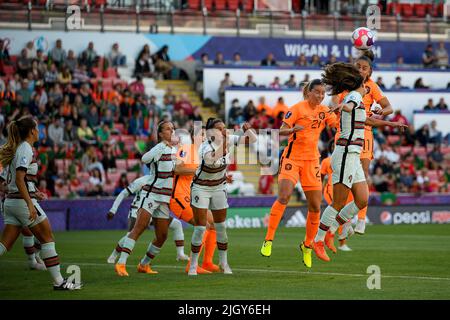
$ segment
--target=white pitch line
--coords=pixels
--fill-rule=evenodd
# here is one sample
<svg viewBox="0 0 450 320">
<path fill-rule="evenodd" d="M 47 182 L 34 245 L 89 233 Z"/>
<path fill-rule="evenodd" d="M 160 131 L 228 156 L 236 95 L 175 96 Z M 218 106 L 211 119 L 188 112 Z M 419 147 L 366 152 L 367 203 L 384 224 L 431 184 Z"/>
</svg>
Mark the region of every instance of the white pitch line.
<svg viewBox="0 0 450 320">
<path fill-rule="evenodd" d="M 287 270 L 265 269 L 232 268 L 234 271 L 245 272 L 277 273 L 294 274 L 318 275 L 333 276 L 358 277 L 367 277 L 371 274 L 360 274 L 328 272 L 305 271 Z M 381 278 L 387 278 L 410 279 L 418 280 L 445 281 L 450 281 L 450 278 L 437 277 L 417 276 L 386 275 L 381 275 Z M 92 266 L 107 267 L 112 265 L 106 263 L 76 263 L 72 262 L 70 263 L 66 262 L 63 264 L 68 265 L 72 264 L 82 266 Z M 171 265 L 151 265 L 155 268 L 170 269 L 183 269 L 186 267 L 182 267 Z M 0 262 L 15 263 L 21 263 L 26 264 L 26 261 L 22 260 L 1 260 L 0 258 Z M 136 265 L 131 264 L 127 265 L 135 267 Z"/>
</svg>

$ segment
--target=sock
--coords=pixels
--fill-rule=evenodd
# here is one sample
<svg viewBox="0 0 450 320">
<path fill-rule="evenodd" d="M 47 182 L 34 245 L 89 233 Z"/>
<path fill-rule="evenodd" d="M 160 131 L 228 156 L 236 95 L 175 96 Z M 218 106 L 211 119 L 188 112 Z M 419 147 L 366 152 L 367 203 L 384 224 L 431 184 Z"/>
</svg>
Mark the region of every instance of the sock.
<svg viewBox="0 0 450 320">
<path fill-rule="evenodd" d="M 4 244 L 0 242 L 0 256 L 4 255 L 7 251 L 6 247 L 3 245 Z"/>
<path fill-rule="evenodd" d="M 50 243 L 45 243 L 41 245 L 41 256 L 44 262 L 46 267 L 53 279 L 55 285 L 60 285 L 64 280 L 60 272 L 60 265 L 59 258 L 56 251 L 54 242 L 48 242 Z"/>
<path fill-rule="evenodd" d="M 217 235 L 216 230 L 206 230 L 205 235 L 205 239 L 204 244 L 205 242 L 204 249 L 203 264 L 211 264 L 213 263 L 213 259 L 216 246 L 216 237 Z"/>
<path fill-rule="evenodd" d="M 32 265 L 36 264 L 37 263 L 35 254 L 34 241 L 34 236 L 23 236 L 22 243 L 23 241 L 23 246 L 26 254 L 28 258 L 29 263 Z"/>
<path fill-rule="evenodd" d="M 122 249 L 118 263 L 122 264 L 126 264 L 128 257 L 131 253 L 134 248 L 135 244 L 135 240 L 132 239 L 128 237 L 126 237 L 123 243 Z"/>
<path fill-rule="evenodd" d="M 320 212 L 309 212 L 308 210 L 306 225 L 306 233 L 305 237 L 304 244 L 307 247 L 311 247 L 311 245 L 317 232 L 319 227 L 320 217 Z"/>
<path fill-rule="evenodd" d="M 340 225 L 338 229 L 338 234 L 341 235 L 343 230 L 343 225 Z"/>
<path fill-rule="evenodd" d="M 365 222 L 368 207 L 367 206 L 365 207 L 358 212 L 358 220 L 364 220 Z"/>
<path fill-rule="evenodd" d="M 146 255 L 142 259 L 140 263 L 142 264 L 140 265 L 146 265 L 150 263 L 160 252 L 161 248 L 156 246 L 151 243 L 148 247 Z"/>
<path fill-rule="evenodd" d="M 192 235 L 191 246 L 191 252 L 190 269 L 192 270 L 196 270 L 198 266 L 198 259 L 200 251 L 201 250 L 203 237 L 206 229 L 206 226 L 194 226 L 194 230 Z"/>
<path fill-rule="evenodd" d="M 286 207 L 286 205 L 282 204 L 277 200 L 276 200 L 272 206 L 270 213 L 269 222 L 269 223 L 266 235 L 265 240 L 273 240 L 280 221 L 282 217 Z"/>
<path fill-rule="evenodd" d="M 348 203 L 339 213 L 336 217 L 336 221 L 341 225 L 345 224 L 347 222 L 353 218 L 353 216 L 357 214 L 360 209 L 358 208 L 354 202 L 353 200 L 352 202 Z"/>
<path fill-rule="evenodd" d="M 176 247 L 177 252 L 177 256 L 181 256 L 184 255 L 184 234 L 182 224 L 179 220 L 175 219 L 174 218 L 170 224 L 169 223 L 169 227 L 174 233 L 174 240 Z"/>
<path fill-rule="evenodd" d="M 217 246 L 219 254 L 219 264 L 223 266 L 228 264 L 227 259 L 228 237 L 227 237 L 225 221 L 220 223 L 214 223 L 215 228 L 216 230 Z"/>
<path fill-rule="evenodd" d="M 117 244 L 116 247 L 111 254 L 111 257 L 117 258 L 120 254 L 122 252 L 122 248 L 124 244 L 125 239 L 128 237 L 129 233 L 129 231 L 125 236 L 120 239 Z"/>
<path fill-rule="evenodd" d="M 339 242 L 339 246 L 341 246 L 345 245 L 346 241 L 346 239 L 340 239 Z"/>
<path fill-rule="evenodd" d="M 328 206 L 324 211 L 322 216 L 317 234 L 315 238 L 315 242 L 321 241 L 325 241 L 324 240 L 326 233 L 329 229 L 335 219 L 335 218 L 338 213 L 338 211 L 331 206 Z"/>
</svg>

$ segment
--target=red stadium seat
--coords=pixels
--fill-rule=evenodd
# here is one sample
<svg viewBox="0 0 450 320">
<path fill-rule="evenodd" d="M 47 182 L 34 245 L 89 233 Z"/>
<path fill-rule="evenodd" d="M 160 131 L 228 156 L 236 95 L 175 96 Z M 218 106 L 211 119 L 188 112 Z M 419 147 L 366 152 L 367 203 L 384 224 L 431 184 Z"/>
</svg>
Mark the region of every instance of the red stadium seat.
<svg viewBox="0 0 450 320">
<path fill-rule="evenodd" d="M 114 68 L 108 68 L 107 70 L 103 72 L 103 77 L 106 78 L 111 78 L 115 79 L 118 78 L 116 69 Z"/>
<path fill-rule="evenodd" d="M 122 171 L 126 171 L 127 169 L 127 163 L 126 159 L 118 159 L 117 158 L 116 163 L 117 170 Z"/>
<path fill-rule="evenodd" d="M 390 135 L 388 136 L 387 137 L 387 141 L 389 145 L 391 145 L 395 144 L 400 141 L 400 137 L 397 135 Z"/>
<path fill-rule="evenodd" d="M 401 13 L 401 4 L 399 3 L 392 3 L 392 2 L 388 4 L 387 9 L 387 14 L 390 15 L 396 15 Z"/>
<path fill-rule="evenodd" d="M 241 0 L 228 0 L 228 6 L 229 10 L 233 11 L 237 11 L 236 10 L 239 6 L 239 1 Z"/>
<path fill-rule="evenodd" d="M 410 17 L 413 16 L 413 6 L 411 4 L 407 3 L 403 3 L 402 5 L 401 3 L 401 10 L 402 16 L 406 17 Z"/>
<path fill-rule="evenodd" d="M 414 154 L 420 157 L 426 157 L 427 151 L 426 153 L 426 148 L 424 147 L 415 147 L 414 150 Z"/>
<path fill-rule="evenodd" d="M 216 8 L 216 10 L 225 10 L 226 4 L 226 0 L 213 0 L 215 4 Z"/>
<path fill-rule="evenodd" d="M 57 169 L 58 174 L 60 174 L 64 173 L 65 169 L 65 160 L 63 159 L 56 159 L 55 162 Z"/>
<path fill-rule="evenodd" d="M 209 10 L 207 11 L 211 11 L 212 7 L 212 4 L 213 0 L 204 0 L 204 6 Z"/>
<path fill-rule="evenodd" d="M 127 162 L 127 166 L 128 170 L 129 170 L 133 169 L 136 165 L 140 164 L 140 160 L 138 159 L 128 159 Z"/>
<path fill-rule="evenodd" d="M 408 146 L 400 146 L 398 150 L 400 155 L 403 156 L 409 153 L 409 151 L 410 153 L 412 148 Z"/>
<path fill-rule="evenodd" d="M 292 10 L 297 13 L 300 13 L 302 8 L 301 7 L 301 1 L 293 1 L 292 4 Z"/>
<path fill-rule="evenodd" d="M 443 3 L 441 3 L 437 5 L 432 5 L 430 13 L 431 13 L 431 16 L 436 17 L 442 17 L 443 15 Z"/>
<path fill-rule="evenodd" d="M 102 70 L 101 72 L 100 68 L 96 67 L 94 67 L 93 66 L 92 71 L 96 76 L 96 78 L 101 78 L 103 77 Z"/>
<path fill-rule="evenodd" d="M 415 15 L 418 17 L 425 17 L 427 12 L 427 6 L 424 4 L 414 4 L 413 6 Z"/>
<path fill-rule="evenodd" d="M 15 71 L 15 70 L 14 66 L 8 65 L 3 64 L 3 71 L 6 76 L 10 76 L 14 75 Z"/>
<path fill-rule="evenodd" d="M 131 172 L 127 172 L 127 179 L 130 184 L 133 180 L 134 180 L 139 177 L 139 173 Z"/>
<path fill-rule="evenodd" d="M 252 0 L 244 0 L 244 7 L 245 11 L 249 12 L 254 10 L 254 1 Z"/>
<path fill-rule="evenodd" d="M 190 9 L 197 10 L 200 8 L 201 4 L 201 0 L 188 0 L 188 5 Z"/>
<path fill-rule="evenodd" d="M 119 132 L 122 133 L 124 133 L 124 124 L 120 123 L 115 123 L 114 125 L 114 129 Z"/>
</svg>

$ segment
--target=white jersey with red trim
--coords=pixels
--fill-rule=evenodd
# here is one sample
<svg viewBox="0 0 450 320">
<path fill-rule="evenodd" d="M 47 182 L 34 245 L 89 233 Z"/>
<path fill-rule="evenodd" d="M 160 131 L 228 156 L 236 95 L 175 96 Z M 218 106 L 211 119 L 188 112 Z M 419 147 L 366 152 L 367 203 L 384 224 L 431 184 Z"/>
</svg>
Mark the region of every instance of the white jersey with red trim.
<svg viewBox="0 0 450 320">
<path fill-rule="evenodd" d="M 5 168 L 6 174 L 6 181 L 8 193 L 19 193 L 16 183 L 16 170 L 24 170 L 26 173 L 25 181 L 29 192 L 37 192 L 36 186 L 37 182 L 38 165 L 33 159 L 33 151 L 32 147 L 28 142 L 24 141 L 17 147 L 16 151 L 15 156 L 10 164 Z"/>
</svg>

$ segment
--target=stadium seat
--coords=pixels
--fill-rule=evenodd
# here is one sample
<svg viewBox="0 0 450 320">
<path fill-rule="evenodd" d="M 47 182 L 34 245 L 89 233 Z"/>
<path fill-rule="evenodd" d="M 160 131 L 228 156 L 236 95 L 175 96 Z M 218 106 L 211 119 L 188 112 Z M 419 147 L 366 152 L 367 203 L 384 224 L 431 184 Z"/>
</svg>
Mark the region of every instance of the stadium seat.
<svg viewBox="0 0 450 320">
<path fill-rule="evenodd" d="M 124 133 L 125 129 L 124 124 L 120 123 L 114 123 L 114 129 L 120 133 Z"/>
<path fill-rule="evenodd" d="M 129 183 L 130 183 L 136 179 L 137 177 L 138 179 L 139 174 L 138 174 L 134 172 L 127 172 L 127 179 Z"/>
<path fill-rule="evenodd" d="M 197 10 L 200 8 L 201 2 L 200 0 L 188 0 L 188 6 L 190 9 Z"/>
<path fill-rule="evenodd" d="M 96 78 L 102 78 L 103 76 L 101 69 L 97 67 L 93 67 L 92 70 L 92 71 L 96 76 Z"/>
<path fill-rule="evenodd" d="M 387 141 L 389 145 L 391 145 L 395 144 L 400 141 L 400 137 L 397 135 L 390 135 L 388 136 L 387 137 Z"/>
<path fill-rule="evenodd" d="M 213 0 L 214 4 L 215 2 L 216 10 L 225 10 L 226 4 L 226 0 Z"/>
<path fill-rule="evenodd" d="M 111 182 L 115 183 L 119 180 L 121 175 L 125 170 L 123 171 L 119 171 L 108 173 L 108 178 Z"/>
<path fill-rule="evenodd" d="M 254 1 L 252 0 L 244 0 L 244 7 L 245 11 L 249 12 L 253 11 L 254 7 Z"/>
<path fill-rule="evenodd" d="M 392 3 L 392 2 L 387 5 L 387 11 L 386 11 L 388 15 L 396 15 L 401 13 L 401 4 L 399 3 Z"/>
<path fill-rule="evenodd" d="M 301 7 L 301 1 L 296 1 L 294 0 L 292 3 L 292 10 L 297 13 L 300 13 L 302 8 Z"/>
<path fill-rule="evenodd" d="M 127 169 L 130 170 L 134 168 L 135 166 L 140 164 L 140 159 L 128 159 L 127 162 Z"/>
<path fill-rule="evenodd" d="M 229 0 L 227 1 L 228 5 L 228 9 L 232 11 L 235 11 L 239 6 L 239 4 L 240 0 Z"/>
<path fill-rule="evenodd" d="M 430 12 L 431 16 L 436 17 L 442 17 L 443 15 L 443 3 L 441 3 L 437 5 L 433 5 Z"/>
<path fill-rule="evenodd" d="M 439 172 L 436 170 L 431 170 L 429 171 L 428 171 L 427 175 L 430 180 L 430 182 L 437 182 L 439 179 Z"/>
<path fill-rule="evenodd" d="M 401 12 L 403 17 L 409 17 L 413 16 L 413 6 L 411 4 L 407 3 L 403 3 L 402 5 L 401 3 Z"/>
<path fill-rule="evenodd" d="M 409 153 L 409 151 L 410 153 L 412 148 L 408 146 L 400 146 L 398 150 L 400 155 L 403 156 Z"/>
<path fill-rule="evenodd" d="M 213 0 L 204 0 L 204 5 L 208 10 L 210 12 L 212 8 L 212 4 Z"/>
<path fill-rule="evenodd" d="M 413 5 L 414 11 L 415 16 L 420 17 L 425 17 L 427 12 L 427 5 L 423 4 L 415 4 Z"/>
<path fill-rule="evenodd" d="M 11 76 L 15 73 L 15 69 L 14 66 L 8 65 L 3 65 L 3 71 L 6 76 Z"/>
<path fill-rule="evenodd" d="M 126 171 L 127 169 L 127 160 L 125 159 L 116 159 L 116 164 L 117 170 L 122 171 Z"/>
<path fill-rule="evenodd" d="M 65 160 L 63 159 L 56 159 L 55 162 L 57 168 L 58 174 L 60 174 L 64 173 L 65 167 Z"/>
<path fill-rule="evenodd" d="M 415 147 L 414 150 L 414 154 L 420 157 L 425 157 L 427 153 L 425 147 Z"/>
<path fill-rule="evenodd" d="M 115 68 L 109 67 L 111 68 L 106 68 L 108 69 L 103 72 L 103 77 L 106 78 L 111 78 L 115 79 L 118 78 L 117 72 Z"/>
</svg>

